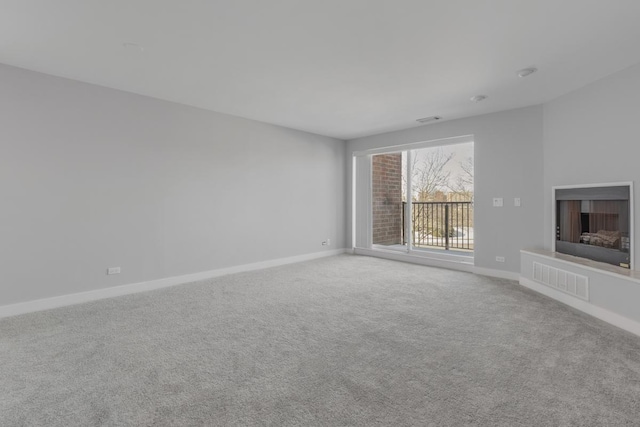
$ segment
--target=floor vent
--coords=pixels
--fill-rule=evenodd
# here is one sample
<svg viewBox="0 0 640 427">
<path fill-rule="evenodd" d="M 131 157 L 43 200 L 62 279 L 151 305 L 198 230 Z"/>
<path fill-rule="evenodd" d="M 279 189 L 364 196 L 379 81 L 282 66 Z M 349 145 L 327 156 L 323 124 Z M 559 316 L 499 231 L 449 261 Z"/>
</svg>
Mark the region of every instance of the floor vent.
<svg viewBox="0 0 640 427">
<path fill-rule="evenodd" d="M 542 284 L 584 300 L 589 301 L 589 286 L 588 277 L 580 275 L 543 264 L 537 262 L 533 262 L 533 279 Z"/>
</svg>

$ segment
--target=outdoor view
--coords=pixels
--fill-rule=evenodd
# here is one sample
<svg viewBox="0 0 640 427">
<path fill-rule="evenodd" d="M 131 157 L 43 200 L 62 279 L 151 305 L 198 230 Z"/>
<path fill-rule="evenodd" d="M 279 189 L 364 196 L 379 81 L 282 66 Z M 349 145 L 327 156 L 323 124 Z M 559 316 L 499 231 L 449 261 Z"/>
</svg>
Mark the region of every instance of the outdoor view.
<svg viewBox="0 0 640 427">
<path fill-rule="evenodd" d="M 474 246 L 473 231 L 473 143 L 464 143 L 437 147 L 412 150 L 410 155 L 406 152 L 374 155 L 372 159 L 373 223 L 373 243 L 399 249 L 405 249 L 410 240 L 415 248 L 436 248 L 450 250 L 472 251 Z M 411 237 L 405 235 L 405 211 L 411 209 L 412 224 Z M 407 204 L 408 185 L 407 172 L 407 159 L 411 161 L 411 205 Z"/>
</svg>

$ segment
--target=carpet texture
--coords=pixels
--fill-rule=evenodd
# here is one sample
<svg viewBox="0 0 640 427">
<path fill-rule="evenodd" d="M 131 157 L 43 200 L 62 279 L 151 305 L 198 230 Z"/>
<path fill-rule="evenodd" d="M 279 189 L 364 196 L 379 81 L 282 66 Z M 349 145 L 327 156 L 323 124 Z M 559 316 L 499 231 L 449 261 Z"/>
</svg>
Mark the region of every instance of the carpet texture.
<svg viewBox="0 0 640 427">
<path fill-rule="evenodd" d="M 404 426 L 640 426 L 640 338 L 525 289 L 511 281 L 372 258 L 346 255 L 253 272 L 238 274 L 180 286 L 0 320 L 0 426 Z"/>
</svg>

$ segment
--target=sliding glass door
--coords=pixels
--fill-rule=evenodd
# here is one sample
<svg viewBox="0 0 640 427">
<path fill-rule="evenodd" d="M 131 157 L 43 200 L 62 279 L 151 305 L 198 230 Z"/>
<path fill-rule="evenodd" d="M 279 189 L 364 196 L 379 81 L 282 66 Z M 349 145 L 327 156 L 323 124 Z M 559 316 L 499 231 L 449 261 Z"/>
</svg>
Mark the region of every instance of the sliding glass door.
<svg viewBox="0 0 640 427">
<path fill-rule="evenodd" d="M 356 192 L 368 194 L 367 200 L 360 198 L 360 209 L 367 207 L 367 215 L 359 214 L 356 221 L 367 221 L 366 228 L 361 225 L 357 228 L 368 233 L 366 239 L 359 239 L 374 249 L 384 249 L 408 252 L 433 251 L 453 251 L 472 252 L 474 247 L 473 222 L 473 141 L 463 143 L 414 148 L 397 151 L 379 152 L 366 156 L 366 162 L 361 159 L 360 167 L 369 169 L 359 174 L 360 184 L 356 184 Z"/>
<path fill-rule="evenodd" d="M 411 183 L 412 249 L 428 249 L 473 251 L 473 143 L 467 143 L 411 150 L 409 156 L 411 160 L 407 172 L 411 174 Z"/>
</svg>

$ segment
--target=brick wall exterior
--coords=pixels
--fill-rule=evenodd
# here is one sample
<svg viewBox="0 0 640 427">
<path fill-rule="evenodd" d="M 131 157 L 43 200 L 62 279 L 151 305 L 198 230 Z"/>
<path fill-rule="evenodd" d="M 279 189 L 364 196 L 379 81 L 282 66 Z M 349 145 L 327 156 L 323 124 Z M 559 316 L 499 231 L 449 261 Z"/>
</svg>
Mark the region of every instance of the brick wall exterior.
<svg viewBox="0 0 640 427">
<path fill-rule="evenodd" d="M 385 154 L 383 155 L 373 155 L 372 160 L 372 196 L 373 243 L 385 245 L 402 244 L 402 154 Z"/>
</svg>

